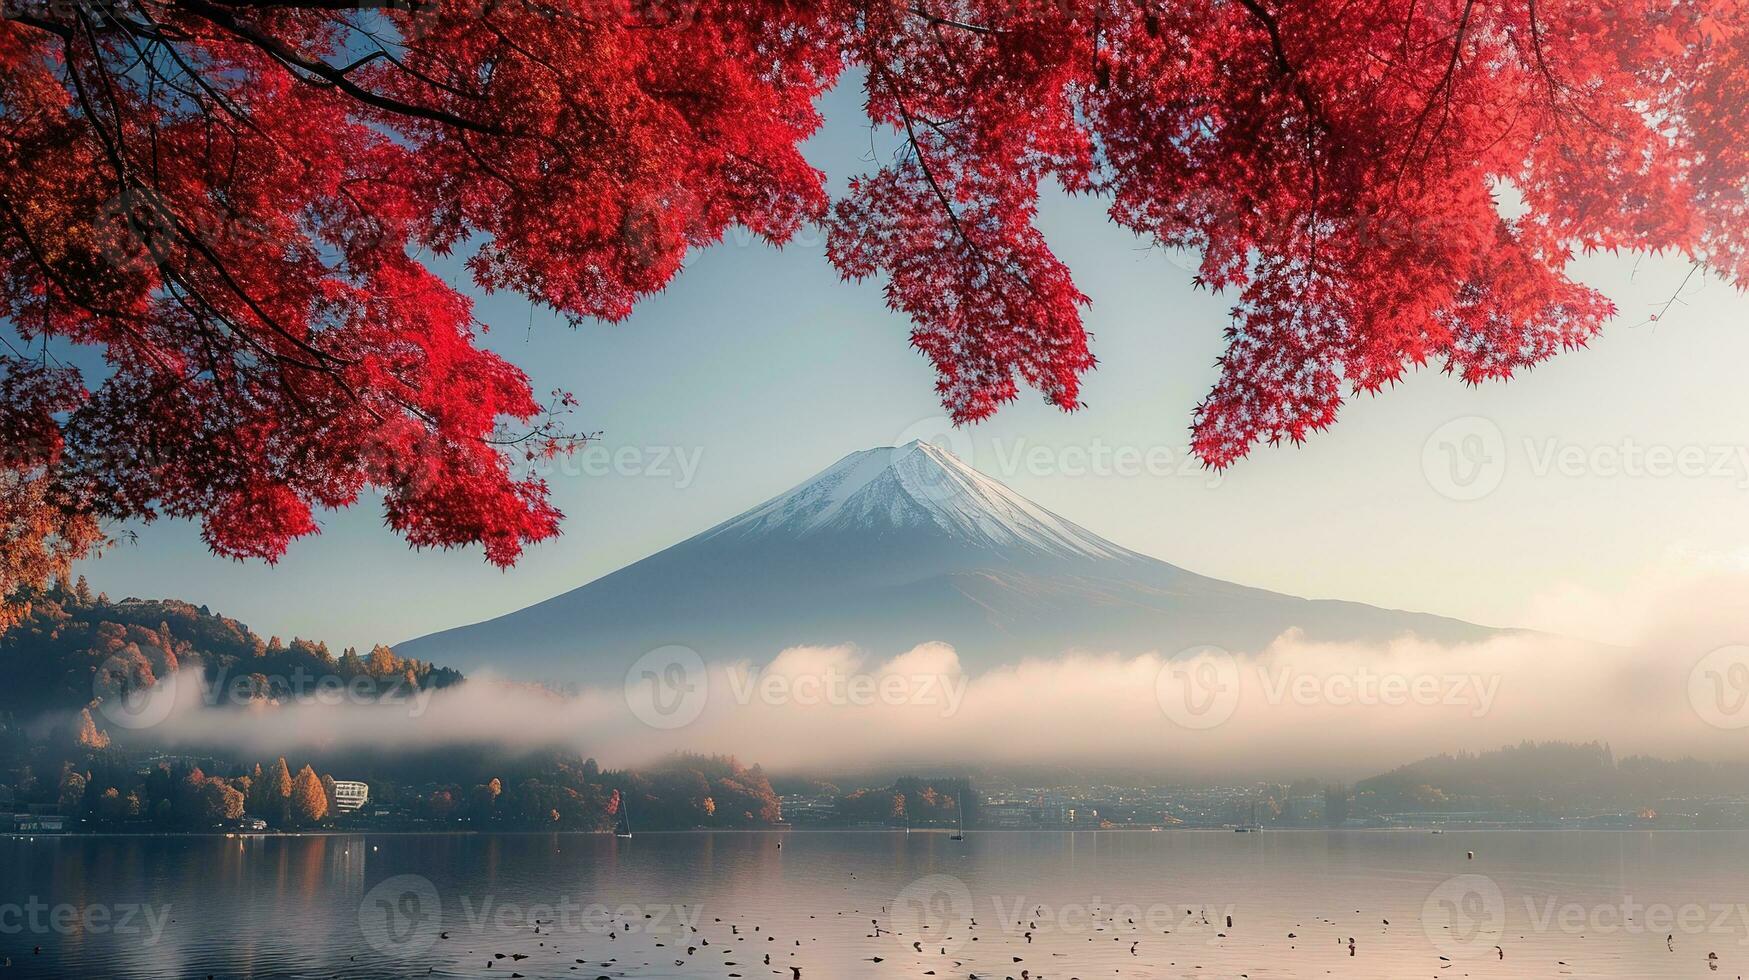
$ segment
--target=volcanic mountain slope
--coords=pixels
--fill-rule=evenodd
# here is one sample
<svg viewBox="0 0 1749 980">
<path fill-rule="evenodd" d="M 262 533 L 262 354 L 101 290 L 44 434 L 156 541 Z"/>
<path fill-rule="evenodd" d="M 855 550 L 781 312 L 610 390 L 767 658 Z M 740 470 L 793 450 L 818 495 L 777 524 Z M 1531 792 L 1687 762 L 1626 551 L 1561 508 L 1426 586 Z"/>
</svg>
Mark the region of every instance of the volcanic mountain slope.
<svg viewBox="0 0 1749 980">
<path fill-rule="evenodd" d="M 676 643 L 694 649 L 708 662 L 744 658 L 763 664 L 788 646 L 853 644 L 883 659 L 930 640 L 954 645 L 968 673 L 1070 650 L 1173 653 L 1201 643 L 1254 652 L 1288 629 L 1300 628 L 1311 640 L 1381 642 L 1409 633 L 1441 643 L 1480 639 L 1496 631 L 1461 621 L 1340 601 L 1304 599 L 1212 579 L 1124 548 L 1040 507 L 932 444 L 917 442 L 853 453 L 803 484 L 718 526 L 576 589 L 496 619 L 432 634 L 395 647 L 403 655 L 533 679 L 618 685 L 632 661 L 653 648 Z"/>
</svg>

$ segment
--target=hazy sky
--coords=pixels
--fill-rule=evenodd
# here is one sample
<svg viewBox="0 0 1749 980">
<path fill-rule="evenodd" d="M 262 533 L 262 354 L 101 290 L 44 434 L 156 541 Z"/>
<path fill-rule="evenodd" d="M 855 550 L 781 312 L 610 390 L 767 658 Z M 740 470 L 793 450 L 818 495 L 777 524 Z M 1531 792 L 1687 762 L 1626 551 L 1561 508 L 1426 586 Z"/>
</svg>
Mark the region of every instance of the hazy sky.
<svg viewBox="0 0 1749 980">
<path fill-rule="evenodd" d="M 1202 573 L 1301 595 L 1346 598 L 1505 625 L 1535 622 L 1549 593 L 1629 591 L 1642 570 L 1676 556 L 1737 552 L 1749 544 L 1749 332 L 1749 300 L 1722 283 L 1696 278 L 1659 324 L 1645 322 L 1675 293 L 1689 268 L 1679 260 L 1607 256 L 1581 260 L 1578 272 L 1617 301 L 1622 316 L 1590 350 L 1567 354 L 1509 384 L 1472 389 L 1430 370 L 1383 396 L 1349 403 L 1335 428 L 1299 448 L 1262 448 L 1219 479 L 1185 463 L 1185 436 L 1193 408 L 1212 382 L 1229 300 L 1192 289 L 1186 257 L 1152 249 L 1104 221 L 1102 201 L 1054 196 L 1044 203 L 1041 226 L 1094 304 L 1086 317 L 1101 366 L 1085 380 L 1086 410 L 1065 416 L 1029 392 L 990 422 L 940 441 L 1030 498 L 1119 543 Z M 486 566 L 478 551 L 415 553 L 384 527 L 375 500 L 321 518 L 323 534 L 299 544 L 276 568 L 211 558 L 189 524 L 163 521 L 83 571 L 111 596 L 179 596 L 240 618 L 260 632 L 327 639 L 333 645 L 390 642 L 503 613 L 582 584 L 761 502 L 855 450 L 942 432 L 928 364 L 907 346 L 908 322 L 884 309 L 879 284 L 842 285 L 812 235 L 779 252 L 740 236 L 697 255 L 665 294 L 646 301 L 627 323 L 571 330 L 514 295 L 479 298 L 491 345 L 530 372 L 537 391 L 566 387 L 581 399 L 578 426 L 605 433 L 599 446 L 551 478 L 556 501 L 568 515 L 563 538 L 536 548 L 508 573 Z M 868 167 L 870 140 L 852 87 L 828 98 L 828 124 L 809 153 L 835 184 Z"/>
</svg>

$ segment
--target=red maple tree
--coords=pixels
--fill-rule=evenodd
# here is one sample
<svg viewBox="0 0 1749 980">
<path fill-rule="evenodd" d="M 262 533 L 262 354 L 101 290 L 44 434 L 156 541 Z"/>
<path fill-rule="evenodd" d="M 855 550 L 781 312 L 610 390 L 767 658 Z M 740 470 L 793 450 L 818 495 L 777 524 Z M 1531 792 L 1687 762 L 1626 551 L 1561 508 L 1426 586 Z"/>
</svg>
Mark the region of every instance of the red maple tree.
<svg viewBox="0 0 1749 980">
<path fill-rule="evenodd" d="M 1345 394 L 1376 390 L 1429 361 L 1472 382 L 1501 377 L 1586 341 L 1614 311 L 1564 271 L 1574 253 L 1599 249 L 1673 250 L 1733 281 L 1743 280 L 1749 159 L 1749 6 L 1739 0 L 46 0 L 5 0 L 0 45 L 0 313 L 13 332 L 0 356 L 0 589 L 37 578 L 98 540 L 97 521 L 170 515 L 198 520 L 217 554 L 272 559 L 316 528 L 312 509 L 345 507 L 371 487 L 385 495 L 388 523 L 417 547 L 479 543 L 499 565 L 556 531 L 560 517 L 528 461 L 575 445 L 558 421 L 571 399 L 536 400 L 522 371 L 480 347 L 469 299 L 430 271 L 423 258 L 461 249 L 480 288 L 515 290 L 569 317 L 619 320 L 734 224 L 778 244 L 813 222 L 828 228 L 827 255 L 845 277 L 883 276 L 956 421 L 983 419 L 1027 385 L 1070 410 L 1093 360 L 1081 318 L 1087 302 L 1032 221 L 1043 181 L 1108 201 L 1110 219 L 1153 242 L 1200 252 L 1200 283 L 1237 296 L 1218 382 L 1194 417 L 1194 448 L 1209 465 L 1227 466 L 1260 440 L 1298 439 L 1331 423 Z M 819 127 L 816 98 L 848 72 L 861 79 L 871 120 L 899 135 L 904 149 L 833 202 L 798 146 Z M 101 351 L 106 367 L 94 380 L 55 358 L 68 342 Z"/>
</svg>

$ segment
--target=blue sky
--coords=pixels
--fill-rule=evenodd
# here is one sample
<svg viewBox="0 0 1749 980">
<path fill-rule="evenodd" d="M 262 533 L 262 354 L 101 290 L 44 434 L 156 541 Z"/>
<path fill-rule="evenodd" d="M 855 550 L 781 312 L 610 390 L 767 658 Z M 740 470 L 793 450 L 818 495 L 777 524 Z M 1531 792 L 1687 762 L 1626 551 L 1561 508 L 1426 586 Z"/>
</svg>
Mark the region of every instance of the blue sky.
<svg viewBox="0 0 1749 980">
<path fill-rule="evenodd" d="M 1617 301 L 1623 315 L 1590 350 L 1565 355 L 1510 384 L 1471 389 L 1429 370 L 1382 397 L 1348 404 L 1334 430 L 1299 448 L 1264 448 L 1218 479 L 1186 463 L 1183 451 L 1192 410 L 1212 382 L 1229 301 L 1191 288 L 1188 258 L 1151 248 L 1105 221 L 1101 201 L 1048 196 L 1040 224 L 1094 303 L 1086 317 L 1101 365 L 1085 383 L 1086 409 L 1069 416 L 1026 394 L 992 421 L 944 440 L 974 465 L 1055 511 L 1125 545 L 1206 574 L 1303 595 L 1347 598 L 1504 624 L 1525 623 L 1536 596 L 1564 587 L 1611 593 L 1672 553 L 1737 553 L 1749 543 L 1749 389 L 1741 378 L 1749 357 L 1749 301 L 1724 284 L 1695 278 L 1662 323 L 1643 322 L 1675 292 L 1689 269 L 1681 260 L 1602 256 L 1581 260 L 1577 272 Z M 472 551 L 414 553 L 382 525 L 376 500 L 320 517 L 323 531 L 273 567 L 210 557 L 190 524 L 169 521 L 138 528 L 140 538 L 81 569 L 110 595 L 179 596 L 240 618 L 261 632 L 361 645 L 397 640 L 510 611 L 593 579 L 761 502 L 855 450 L 942 432 L 929 365 L 907 346 L 908 322 L 884 308 L 879 283 L 841 284 L 812 233 L 781 252 L 734 233 L 726 244 L 695 254 L 675 283 L 621 324 L 569 328 L 515 296 L 477 297 L 491 346 L 530 372 L 537 392 L 563 386 L 579 396 L 578 426 L 604 432 L 601 445 L 552 478 L 555 499 L 568 516 L 563 538 L 531 550 L 516 569 L 500 573 Z M 870 139 L 854 85 L 827 97 L 827 124 L 808 154 L 836 186 L 869 166 Z M 1444 467 L 1478 445 L 1490 467 L 1479 484 L 1453 485 Z"/>
</svg>

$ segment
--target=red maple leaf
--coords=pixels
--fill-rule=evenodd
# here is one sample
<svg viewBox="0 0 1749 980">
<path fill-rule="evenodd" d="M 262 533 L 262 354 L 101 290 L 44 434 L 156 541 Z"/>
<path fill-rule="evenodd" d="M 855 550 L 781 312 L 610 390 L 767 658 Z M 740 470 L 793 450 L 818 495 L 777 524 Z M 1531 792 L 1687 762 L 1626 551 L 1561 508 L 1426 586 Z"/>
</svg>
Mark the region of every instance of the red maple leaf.
<svg viewBox="0 0 1749 980">
<path fill-rule="evenodd" d="M 1108 201 L 1111 220 L 1154 243 L 1199 251 L 1199 283 L 1236 296 L 1220 378 L 1194 418 L 1194 448 L 1209 465 L 1228 466 L 1258 441 L 1297 440 L 1332 423 L 1343 400 L 1431 363 L 1470 382 L 1506 377 L 1593 336 L 1614 311 L 1565 272 L 1572 255 L 1595 249 L 1676 250 L 1733 282 L 1749 271 L 1749 9 L 1739 0 L 1534 0 L 1490 5 L 1466 0 L 923 0 L 890 4 L 826 0 L 424 0 L 347 6 L 314 0 L 11 0 L 0 24 L 0 313 L 20 343 L 0 356 L 0 430 L 6 486 L 32 499 L 0 527 L 0 592 L 89 544 L 91 519 L 191 517 L 218 554 L 273 559 L 317 526 L 312 514 L 381 491 L 390 524 L 417 547 L 481 543 L 495 564 L 556 533 L 560 516 L 525 463 L 576 445 L 557 419 L 575 404 L 564 392 L 542 406 L 519 369 L 479 347 L 471 304 L 418 258 L 462 248 L 479 287 L 515 290 L 569 317 L 621 319 L 735 224 L 779 245 L 811 222 L 828 227 L 827 254 L 846 277 L 882 276 L 957 421 L 984 419 L 1026 386 L 1070 410 L 1094 361 L 1081 320 L 1086 301 L 1033 222 L 1043 181 Z M 871 119 L 900 138 L 903 152 L 833 201 L 799 147 L 820 126 L 815 100 L 851 68 L 861 75 Z M 93 382 L 30 351 L 49 338 L 100 349 L 108 370 Z"/>
</svg>

